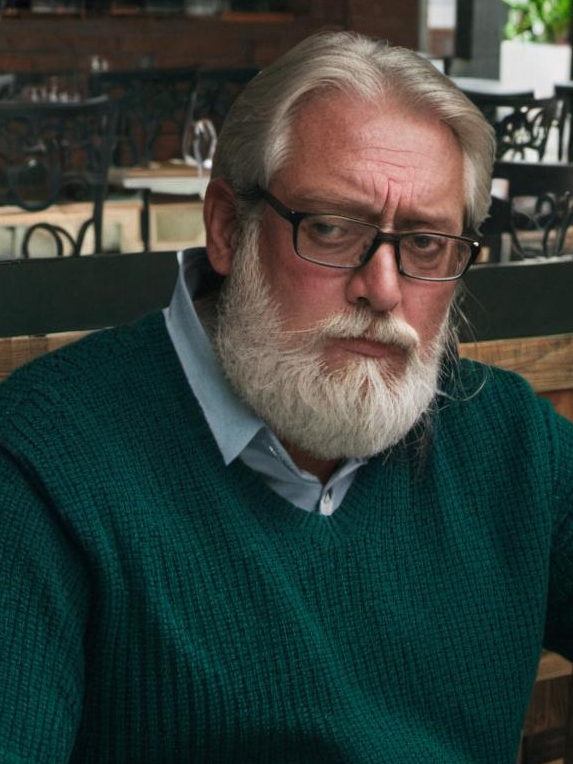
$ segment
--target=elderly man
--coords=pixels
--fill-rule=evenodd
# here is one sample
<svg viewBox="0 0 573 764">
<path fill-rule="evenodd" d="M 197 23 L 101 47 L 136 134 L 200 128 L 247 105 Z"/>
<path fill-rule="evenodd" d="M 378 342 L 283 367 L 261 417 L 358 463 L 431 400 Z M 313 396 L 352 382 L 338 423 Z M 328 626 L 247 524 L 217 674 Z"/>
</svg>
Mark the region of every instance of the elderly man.
<svg viewBox="0 0 573 764">
<path fill-rule="evenodd" d="M 207 249 L 187 253 L 170 308 L 130 326 L 97 333 L 14 374 L 0 390 L 0 595 L 2 634 L 0 642 L 0 762 L 150 763 L 207 762 L 513 764 L 542 644 L 573 656 L 572 427 L 537 398 L 519 377 L 456 359 L 451 307 L 457 283 L 479 252 L 474 233 L 487 212 L 494 139 L 479 113 L 451 83 L 415 54 L 351 34 L 328 33 L 309 38 L 255 78 L 232 109 L 221 135 L 205 206 Z"/>
</svg>

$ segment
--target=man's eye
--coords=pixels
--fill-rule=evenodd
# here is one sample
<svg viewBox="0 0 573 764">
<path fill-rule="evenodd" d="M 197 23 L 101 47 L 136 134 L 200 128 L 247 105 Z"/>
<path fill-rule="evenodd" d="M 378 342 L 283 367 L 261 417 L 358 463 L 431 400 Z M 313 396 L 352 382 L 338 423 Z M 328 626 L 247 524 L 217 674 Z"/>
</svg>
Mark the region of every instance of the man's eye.
<svg viewBox="0 0 573 764">
<path fill-rule="evenodd" d="M 336 241 L 348 236 L 349 232 L 347 228 L 342 225 L 337 221 L 326 219 L 309 219 L 307 222 L 307 227 L 309 235 L 315 238 L 324 240 L 326 239 Z"/>
<path fill-rule="evenodd" d="M 431 236 L 422 234 L 414 236 L 408 238 L 408 246 L 411 246 L 413 250 L 420 252 L 426 252 L 429 254 L 437 253 L 443 249 L 443 244 L 439 237 Z"/>
</svg>

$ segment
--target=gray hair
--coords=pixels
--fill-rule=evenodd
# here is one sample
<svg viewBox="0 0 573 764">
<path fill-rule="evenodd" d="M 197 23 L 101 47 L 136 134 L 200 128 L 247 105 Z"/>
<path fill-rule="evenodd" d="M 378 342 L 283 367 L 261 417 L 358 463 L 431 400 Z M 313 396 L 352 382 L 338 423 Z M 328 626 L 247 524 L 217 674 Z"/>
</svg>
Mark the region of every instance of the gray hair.
<svg viewBox="0 0 573 764">
<path fill-rule="evenodd" d="M 212 177 L 220 177 L 230 182 L 239 200 L 247 204 L 257 185 L 266 188 L 274 175 L 283 165 L 293 148 L 290 144 L 291 126 L 298 110 L 315 95 L 332 90 L 361 97 L 370 101 L 389 97 L 417 113 L 427 113 L 447 124 L 455 135 L 463 152 L 465 175 L 465 225 L 472 230 L 477 230 L 489 210 L 491 175 L 496 143 L 492 130 L 479 111 L 454 84 L 427 60 L 408 49 L 397 47 L 352 32 L 323 32 L 307 38 L 258 74 L 247 86 L 231 108 L 221 131 L 213 164 Z"/>
</svg>

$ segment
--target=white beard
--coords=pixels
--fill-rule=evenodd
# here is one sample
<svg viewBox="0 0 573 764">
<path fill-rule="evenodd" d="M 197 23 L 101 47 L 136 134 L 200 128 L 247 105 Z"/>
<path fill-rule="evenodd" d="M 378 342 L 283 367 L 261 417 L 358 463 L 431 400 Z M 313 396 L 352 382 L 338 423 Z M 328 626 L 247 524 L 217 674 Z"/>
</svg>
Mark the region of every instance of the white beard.
<svg viewBox="0 0 573 764">
<path fill-rule="evenodd" d="M 421 352 L 418 334 L 409 324 L 391 315 L 377 314 L 365 306 L 322 321 L 308 330 L 299 332 L 285 330 L 275 303 L 260 267 L 258 256 L 258 220 L 246 228 L 236 252 L 232 274 L 227 279 L 220 297 L 215 343 L 224 371 L 237 393 L 274 432 L 278 438 L 317 458 L 326 460 L 370 456 L 381 452 L 401 441 L 428 409 L 436 393 L 441 358 L 446 344 L 447 318 L 430 347 Z M 356 357 L 332 370 L 326 366 L 323 353 L 326 339 L 363 336 L 380 342 L 396 344 L 403 350 L 406 362 L 399 372 L 393 371 L 394 362 L 383 358 Z"/>
</svg>

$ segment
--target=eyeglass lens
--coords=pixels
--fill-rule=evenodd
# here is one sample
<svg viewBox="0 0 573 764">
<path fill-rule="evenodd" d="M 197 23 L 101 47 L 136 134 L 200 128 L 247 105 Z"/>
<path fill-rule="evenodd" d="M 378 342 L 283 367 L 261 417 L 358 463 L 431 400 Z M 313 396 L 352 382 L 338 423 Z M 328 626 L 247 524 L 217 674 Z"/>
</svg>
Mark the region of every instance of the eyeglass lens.
<svg viewBox="0 0 573 764">
<path fill-rule="evenodd" d="M 297 250 L 301 257 L 323 264 L 341 267 L 359 267 L 373 244 L 378 232 L 376 227 L 333 215 L 310 215 L 301 220 L 298 227 Z M 401 266 L 404 273 L 422 278 L 433 279 L 452 278 L 462 273 L 471 257 L 472 251 L 470 244 L 460 239 L 437 234 L 421 233 L 414 233 L 400 237 L 399 247 Z"/>
</svg>

